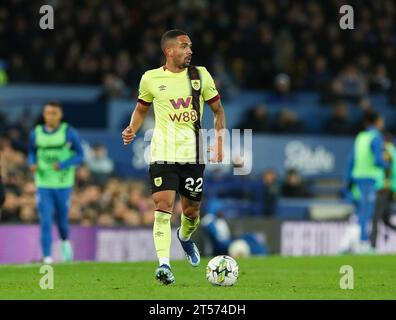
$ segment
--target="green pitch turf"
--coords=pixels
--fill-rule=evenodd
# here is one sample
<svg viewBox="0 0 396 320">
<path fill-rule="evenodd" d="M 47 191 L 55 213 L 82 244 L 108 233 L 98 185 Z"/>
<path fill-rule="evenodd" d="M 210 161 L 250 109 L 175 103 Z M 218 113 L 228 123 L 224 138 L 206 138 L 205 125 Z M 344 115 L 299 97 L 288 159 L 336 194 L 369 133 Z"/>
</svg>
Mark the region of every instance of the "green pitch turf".
<svg viewBox="0 0 396 320">
<path fill-rule="evenodd" d="M 167 287 L 155 282 L 153 274 L 157 265 L 153 262 L 129 263 L 88 263 L 54 264 L 54 290 L 43 290 L 39 287 L 40 275 L 40 265 L 22 265 L 0 266 L 0 299 L 389 299 L 396 299 L 396 256 L 354 256 L 289 258 L 274 256 L 275 257 L 239 259 L 240 278 L 234 287 L 214 287 L 208 283 L 205 277 L 205 267 L 208 259 L 204 259 L 198 268 L 192 268 L 184 261 L 176 261 L 171 264 L 176 278 L 176 284 Z M 351 265 L 354 271 L 354 290 L 341 290 L 339 283 L 342 276 L 339 272 L 342 265 Z"/>
</svg>

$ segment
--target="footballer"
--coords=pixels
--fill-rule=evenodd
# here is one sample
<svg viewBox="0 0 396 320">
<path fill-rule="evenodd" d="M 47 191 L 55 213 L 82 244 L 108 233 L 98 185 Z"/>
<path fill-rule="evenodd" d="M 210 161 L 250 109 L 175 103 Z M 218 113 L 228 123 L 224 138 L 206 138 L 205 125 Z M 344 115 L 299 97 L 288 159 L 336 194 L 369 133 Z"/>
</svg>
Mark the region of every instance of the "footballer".
<svg viewBox="0 0 396 320">
<path fill-rule="evenodd" d="M 151 142 L 151 157 L 149 169 L 151 183 L 152 195 L 156 210 L 153 231 L 154 242 L 159 263 L 159 267 L 155 270 L 155 276 L 157 280 L 166 285 L 174 283 L 175 278 L 171 269 L 170 258 L 171 230 L 171 217 L 175 202 L 176 192 L 180 195 L 182 208 L 181 225 L 177 230 L 177 236 L 186 255 L 188 261 L 194 268 L 200 264 L 200 252 L 190 237 L 200 224 L 200 210 L 203 188 L 203 177 L 205 166 L 203 159 L 202 140 L 200 129 L 203 110 L 205 102 L 209 105 L 214 114 L 215 144 L 211 149 L 213 153 L 210 160 L 214 162 L 221 162 L 223 158 L 223 140 L 225 125 L 225 113 L 213 79 L 205 67 L 191 65 L 192 53 L 192 43 L 187 33 L 181 30 L 170 30 L 163 34 L 161 41 L 161 47 L 166 59 L 165 65 L 145 72 L 140 80 L 138 101 L 132 114 L 130 124 L 122 133 L 124 145 L 131 143 L 142 124 L 151 106 L 154 108 L 155 126 Z"/>
</svg>

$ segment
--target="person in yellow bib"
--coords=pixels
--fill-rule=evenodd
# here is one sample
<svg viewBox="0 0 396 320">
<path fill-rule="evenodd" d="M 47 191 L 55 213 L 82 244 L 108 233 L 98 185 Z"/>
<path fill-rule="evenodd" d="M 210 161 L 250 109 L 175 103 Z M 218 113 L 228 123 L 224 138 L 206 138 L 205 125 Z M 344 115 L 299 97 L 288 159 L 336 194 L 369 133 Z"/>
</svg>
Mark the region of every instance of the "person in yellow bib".
<svg viewBox="0 0 396 320">
<path fill-rule="evenodd" d="M 37 190 L 37 206 L 40 218 L 41 241 L 43 256 L 43 261 L 46 265 L 52 263 L 52 226 L 54 219 L 56 221 L 60 237 L 62 241 L 62 258 L 64 262 L 69 262 L 73 260 L 73 249 L 69 239 L 69 233 L 68 214 L 75 178 L 75 168 L 83 162 L 83 151 L 77 131 L 66 122 L 63 121 L 63 113 L 62 106 L 56 102 L 48 102 L 43 109 L 43 123 L 37 125 L 32 131 L 30 135 L 28 160 L 31 170 L 34 174 L 34 179 Z"/>
<path fill-rule="evenodd" d="M 158 68 L 145 72 L 140 81 L 138 101 L 132 114 L 130 124 L 122 133 L 124 145 L 131 143 L 142 124 L 151 105 L 154 109 L 155 126 L 150 146 L 151 150 L 151 157 L 149 170 L 153 199 L 156 209 L 153 230 L 154 243 L 159 261 L 159 267 L 155 272 L 156 279 L 166 285 L 174 283 L 175 279 L 170 264 L 171 225 L 170 220 L 175 201 L 176 191 L 180 195 L 182 207 L 181 225 L 177 232 L 177 236 L 190 264 L 195 267 L 200 264 L 200 256 L 198 248 L 191 239 L 191 235 L 198 227 L 200 220 L 200 210 L 203 187 L 204 162 L 201 129 L 201 121 L 205 102 L 209 105 L 214 114 L 215 144 L 211 149 L 213 153 L 210 161 L 221 162 L 223 158 L 223 141 L 225 126 L 225 115 L 221 100 L 213 79 L 205 67 L 190 65 L 192 57 L 192 43 L 186 32 L 174 29 L 164 33 L 161 39 L 161 48 L 166 58 L 166 64 Z"/>
<path fill-rule="evenodd" d="M 389 169 L 389 164 L 383 156 L 384 146 L 384 141 L 382 132 L 385 125 L 384 118 L 378 113 L 374 111 L 367 111 L 364 115 L 365 130 L 360 132 L 355 139 L 352 152 L 348 160 L 346 180 L 348 185 L 352 188 L 352 192 L 357 205 L 357 214 L 360 231 L 360 242 L 358 248 L 358 252 L 364 254 L 368 254 L 374 251 L 369 240 L 370 231 L 369 224 L 373 217 L 379 184 L 380 179 L 384 174 L 384 170 Z"/>
</svg>

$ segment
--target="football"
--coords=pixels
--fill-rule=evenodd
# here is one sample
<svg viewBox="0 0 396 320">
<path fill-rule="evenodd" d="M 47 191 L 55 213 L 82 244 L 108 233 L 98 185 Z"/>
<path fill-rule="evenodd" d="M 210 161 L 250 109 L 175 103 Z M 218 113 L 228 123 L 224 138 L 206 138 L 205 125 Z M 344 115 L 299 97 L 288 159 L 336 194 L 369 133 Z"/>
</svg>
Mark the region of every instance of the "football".
<svg viewBox="0 0 396 320">
<path fill-rule="evenodd" d="M 220 255 L 222 256 L 217 256 L 210 260 L 207 266 L 206 271 L 206 277 L 209 282 L 214 285 L 221 286 L 231 286 L 235 284 L 238 278 L 239 272 L 239 268 L 237 263 L 232 257 L 224 255 Z"/>
</svg>

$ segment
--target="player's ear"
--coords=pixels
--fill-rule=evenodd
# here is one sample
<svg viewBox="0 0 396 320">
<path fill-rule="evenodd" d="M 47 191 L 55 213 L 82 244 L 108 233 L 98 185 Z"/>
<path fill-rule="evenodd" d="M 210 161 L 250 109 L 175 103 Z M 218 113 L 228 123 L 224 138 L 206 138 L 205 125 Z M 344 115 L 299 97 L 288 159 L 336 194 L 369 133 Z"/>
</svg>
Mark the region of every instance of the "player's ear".
<svg viewBox="0 0 396 320">
<path fill-rule="evenodd" d="M 165 50 L 166 56 L 172 56 L 173 54 L 173 48 L 172 46 L 169 46 L 165 47 Z"/>
</svg>

